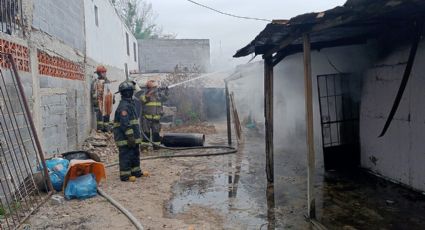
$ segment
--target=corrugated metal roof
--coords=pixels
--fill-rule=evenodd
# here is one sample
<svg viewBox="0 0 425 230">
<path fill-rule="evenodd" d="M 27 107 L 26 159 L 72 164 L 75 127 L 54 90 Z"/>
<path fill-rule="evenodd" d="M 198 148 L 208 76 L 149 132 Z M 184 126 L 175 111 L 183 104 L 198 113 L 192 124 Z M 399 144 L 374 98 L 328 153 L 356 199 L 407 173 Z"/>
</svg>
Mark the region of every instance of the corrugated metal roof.
<svg viewBox="0 0 425 230">
<path fill-rule="evenodd" d="M 309 33 L 311 37 L 312 47 L 319 49 L 323 46 L 332 46 L 331 42 L 349 43 L 352 38 L 354 42 L 370 38 L 395 27 L 402 28 L 405 23 L 419 17 L 423 18 L 425 11 L 425 0 L 349 0 L 342 6 L 322 12 L 316 13 L 310 13 L 297 16 L 287 21 L 277 20 L 267 25 L 265 29 L 248 45 L 237 51 L 234 57 L 240 57 L 249 55 L 253 53 L 257 55 L 262 54 L 270 55 L 278 51 L 289 54 L 302 51 L 302 43 L 301 38 L 303 34 Z"/>
</svg>

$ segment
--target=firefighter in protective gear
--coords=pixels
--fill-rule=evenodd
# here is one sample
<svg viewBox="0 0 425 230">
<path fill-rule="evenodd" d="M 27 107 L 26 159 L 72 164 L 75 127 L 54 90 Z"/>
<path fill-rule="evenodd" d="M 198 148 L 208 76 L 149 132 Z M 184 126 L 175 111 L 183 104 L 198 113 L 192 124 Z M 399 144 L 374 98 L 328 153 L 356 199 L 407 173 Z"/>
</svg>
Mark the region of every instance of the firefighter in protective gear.
<svg viewBox="0 0 425 230">
<path fill-rule="evenodd" d="M 112 112 L 113 96 L 109 88 L 110 81 L 107 79 L 106 75 L 107 69 L 103 66 L 98 66 L 95 72 L 97 76 L 92 85 L 92 102 L 94 110 L 96 114 L 96 126 L 98 131 L 106 132 L 109 125 L 110 119 L 110 115 Z"/>
<path fill-rule="evenodd" d="M 142 131 L 144 132 L 145 136 L 150 138 L 154 143 L 158 145 L 161 143 L 160 130 L 160 120 L 163 113 L 163 105 L 162 103 L 166 101 L 168 97 L 168 87 L 164 90 L 159 90 L 154 80 L 149 80 L 146 84 L 147 91 L 139 98 L 142 104 L 142 113 L 141 117 L 142 125 Z M 142 147 L 145 150 L 150 146 L 150 142 L 143 136 Z M 156 150 L 158 148 L 155 146 L 152 147 Z"/>
<path fill-rule="evenodd" d="M 136 102 L 133 97 L 134 89 L 134 84 L 128 80 L 119 85 L 119 91 L 121 95 L 121 100 L 115 113 L 114 122 L 114 138 L 119 151 L 119 159 L 120 177 L 121 181 L 128 181 L 130 177 L 141 177 L 142 175 L 139 156 L 140 156 L 139 145 L 142 141 L 141 136 L 139 122 L 139 112 L 136 106 Z"/>
</svg>

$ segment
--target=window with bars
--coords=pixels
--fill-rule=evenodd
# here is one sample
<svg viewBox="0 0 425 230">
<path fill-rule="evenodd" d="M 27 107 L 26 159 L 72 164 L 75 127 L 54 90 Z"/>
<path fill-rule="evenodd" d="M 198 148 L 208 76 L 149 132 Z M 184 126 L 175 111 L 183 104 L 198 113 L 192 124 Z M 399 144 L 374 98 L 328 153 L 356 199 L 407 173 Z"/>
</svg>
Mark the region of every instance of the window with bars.
<svg viewBox="0 0 425 230">
<path fill-rule="evenodd" d="M 6 33 L 11 35 L 14 34 L 20 34 L 22 30 L 23 15 L 22 8 L 22 0 L 0 0 L 0 20 L 1 24 L 0 26 L 1 32 Z"/>
</svg>

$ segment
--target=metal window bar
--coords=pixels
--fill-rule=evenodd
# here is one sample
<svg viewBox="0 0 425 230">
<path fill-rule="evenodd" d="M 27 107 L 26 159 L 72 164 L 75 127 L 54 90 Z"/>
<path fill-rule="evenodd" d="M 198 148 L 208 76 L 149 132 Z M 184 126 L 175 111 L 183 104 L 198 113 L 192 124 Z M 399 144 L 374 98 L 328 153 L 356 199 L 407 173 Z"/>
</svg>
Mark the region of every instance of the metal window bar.
<svg viewBox="0 0 425 230">
<path fill-rule="evenodd" d="M 7 69 L 0 69 L 0 177 L 0 229 L 13 229 L 17 228 L 42 204 L 48 199 L 51 193 L 43 194 L 40 189 L 52 191 L 52 187 L 47 175 L 47 171 L 39 142 L 35 132 L 34 126 L 20 79 L 12 55 L 0 53 L 0 60 L 6 62 Z M 44 188 L 40 188 L 35 180 L 35 174 L 41 174 L 41 182 Z M 4 0 L 0 0 L 0 3 L 4 3 Z"/>
<path fill-rule="evenodd" d="M 319 75 L 318 78 L 319 105 L 320 109 L 322 129 L 322 141 L 323 147 L 329 147 L 341 145 L 341 144 L 354 143 L 358 142 L 358 134 L 355 129 L 355 126 L 358 125 L 359 120 L 358 115 L 358 106 L 354 107 L 354 103 L 351 99 L 353 93 L 349 86 L 349 82 L 350 74 L 331 74 L 329 75 Z"/>
<path fill-rule="evenodd" d="M 11 35 L 14 34 L 19 34 L 22 32 L 23 12 L 22 4 L 22 0 L 0 0 L 0 14 L 1 32 L 6 33 Z"/>
</svg>

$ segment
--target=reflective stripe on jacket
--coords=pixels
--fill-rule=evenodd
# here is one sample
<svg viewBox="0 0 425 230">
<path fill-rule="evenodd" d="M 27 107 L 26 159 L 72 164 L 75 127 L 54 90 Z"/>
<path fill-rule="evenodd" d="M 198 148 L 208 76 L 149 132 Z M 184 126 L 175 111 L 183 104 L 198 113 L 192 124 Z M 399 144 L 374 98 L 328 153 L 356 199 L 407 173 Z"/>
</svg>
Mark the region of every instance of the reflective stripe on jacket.
<svg viewBox="0 0 425 230">
<path fill-rule="evenodd" d="M 163 108 L 162 101 L 163 103 L 166 99 L 167 100 L 166 96 L 159 93 L 157 89 L 151 89 L 150 91 L 147 91 L 144 95 L 140 96 L 140 100 L 142 104 L 142 116 L 147 119 L 152 120 L 160 120 L 161 117 L 163 113 Z M 152 92 L 151 90 L 155 90 Z"/>
<path fill-rule="evenodd" d="M 131 99 L 122 99 L 115 113 L 114 122 L 114 137 L 117 147 L 123 147 L 128 145 L 128 140 L 129 136 L 133 136 L 136 142 L 136 144 L 140 144 L 142 140 L 139 122 L 139 119 L 135 100 Z"/>
</svg>

